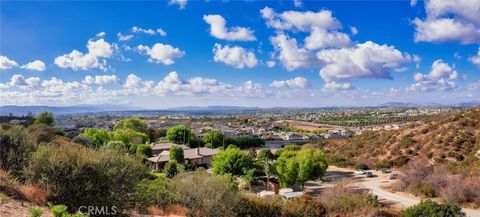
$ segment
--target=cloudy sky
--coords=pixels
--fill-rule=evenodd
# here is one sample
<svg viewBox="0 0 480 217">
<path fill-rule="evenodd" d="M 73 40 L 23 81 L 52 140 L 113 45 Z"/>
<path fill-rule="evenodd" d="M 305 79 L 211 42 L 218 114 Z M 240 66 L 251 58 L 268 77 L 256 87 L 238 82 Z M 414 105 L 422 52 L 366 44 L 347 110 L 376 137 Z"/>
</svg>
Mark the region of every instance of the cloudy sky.
<svg viewBox="0 0 480 217">
<path fill-rule="evenodd" d="M 363 2 L 359 1 L 202 1 L 172 0 L 167 1 L 135 3 L 123 2 L 0 2 L 0 100 L 2 105 L 46 105 L 121 104 L 147 108 L 163 108 L 181 106 L 231 105 L 268 107 L 279 106 L 297 106 L 312 107 L 354 105 L 374 105 L 387 102 L 438 103 L 450 104 L 480 99 L 480 0 L 380 1 Z"/>
</svg>

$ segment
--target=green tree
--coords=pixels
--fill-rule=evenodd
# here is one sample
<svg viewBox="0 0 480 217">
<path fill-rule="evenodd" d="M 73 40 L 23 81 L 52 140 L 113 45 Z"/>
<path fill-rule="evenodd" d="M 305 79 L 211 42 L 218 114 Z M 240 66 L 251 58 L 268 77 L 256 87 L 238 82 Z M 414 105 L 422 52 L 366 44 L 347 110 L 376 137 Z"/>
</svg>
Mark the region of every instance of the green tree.
<svg viewBox="0 0 480 217">
<path fill-rule="evenodd" d="M 186 144 L 189 142 L 191 134 L 192 134 L 190 128 L 184 125 L 179 125 L 168 129 L 167 132 L 167 139 L 171 142 L 175 143 L 176 144 Z"/>
<path fill-rule="evenodd" d="M 298 183 L 298 171 L 299 171 L 297 159 L 294 157 L 289 158 L 284 156 L 282 156 L 277 159 L 277 164 L 276 169 L 279 176 L 280 185 L 285 187 L 288 186 L 292 186 Z"/>
<path fill-rule="evenodd" d="M 257 159 L 261 160 L 263 164 L 263 169 L 266 175 L 267 178 L 266 187 L 268 191 L 268 183 L 270 179 L 270 177 L 273 173 L 273 169 L 271 164 L 270 161 L 274 159 L 274 156 L 270 149 L 261 149 L 257 155 Z"/>
<path fill-rule="evenodd" d="M 139 156 L 144 157 L 148 157 L 152 156 L 152 147 L 150 145 L 146 144 L 139 144 L 138 146 L 137 144 L 136 151 L 136 155 Z"/>
<path fill-rule="evenodd" d="M 281 154 L 276 163 L 277 174 L 279 175 L 280 181 L 281 186 L 291 186 L 299 183 L 303 185 L 305 181 L 312 180 L 320 178 L 324 176 L 328 165 L 324 155 L 321 151 L 307 148 L 309 149 L 303 149 L 299 151 L 288 150 L 284 150 Z"/>
<path fill-rule="evenodd" d="M 149 139 L 151 142 L 155 142 L 160 138 L 165 137 L 166 135 L 167 130 L 163 128 L 159 129 L 152 128 L 148 128 L 146 133 L 149 137 Z"/>
<path fill-rule="evenodd" d="M 111 139 L 113 140 L 122 141 L 125 145 L 132 144 L 144 144 L 148 142 L 149 137 L 144 133 L 130 129 L 119 129 L 112 132 L 111 133 Z"/>
<path fill-rule="evenodd" d="M 274 156 L 270 149 L 262 149 L 258 152 L 257 157 L 258 159 L 264 162 L 267 162 L 274 159 Z"/>
<path fill-rule="evenodd" d="M 175 161 L 181 164 L 184 164 L 185 160 L 184 159 L 184 151 L 182 147 L 178 146 L 172 146 L 170 149 L 169 153 L 169 157 L 170 161 Z"/>
<path fill-rule="evenodd" d="M 225 174 L 227 173 L 240 176 L 245 174 L 248 170 L 252 169 L 254 164 L 252 158 L 246 153 L 242 151 L 237 147 L 233 145 L 226 147 L 228 148 L 215 155 L 213 158 L 212 164 L 213 170 L 216 174 Z"/>
<path fill-rule="evenodd" d="M 298 180 L 302 185 L 302 189 L 305 181 L 312 180 L 320 178 L 324 176 L 328 166 L 326 159 L 322 151 L 311 149 L 303 149 L 299 151 L 296 157 L 299 165 L 298 176 Z"/>
<path fill-rule="evenodd" d="M 202 140 L 203 140 L 204 143 L 210 143 L 213 148 L 222 147 L 225 141 L 225 135 L 219 130 L 213 130 L 206 133 Z"/>
<path fill-rule="evenodd" d="M 99 147 L 104 145 L 111 140 L 112 134 L 111 136 L 110 132 L 102 128 L 103 129 L 90 128 L 86 128 L 81 135 L 88 138 L 93 142 L 96 147 Z"/>
<path fill-rule="evenodd" d="M 34 122 L 34 124 L 44 124 L 49 126 L 53 126 L 54 124 L 54 116 L 52 112 L 48 112 L 44 111 L 46 112 L 41 112 L 36 118 Z"/>
<path fill-rule="evenodd" d="M 244 180 L 247 185 L 248 185 L 248 189 L 251 191 L 253 188 L 253 184 L 255 176 L 254 176 L 256 171 L 255 169 L 251 169 L 247 171 L 246 170 L 245 175 L 242 176 L 243 182 Z"/>
<path fill-rule="evenodd" d="M 133 118 L 129 118 L 121 120 L 115 124 L 113 130 L 118 130 L 123 129 L 121 130 L 130 129 L 139 132 L 146 133 L 147 131 L 147 124 L 142 120 L 136 117 L 131 117 Z"/>
<path fill-rule="evenodd" d="M 402 216 L 405 217 L 435 217 L 439 216 L 446 217 L 464 217 L 466 213 L 463 213 L 461 208 L 457 205 L 448 203 L 444 204 L 439 204 L 433 201 L 429 200 L 423 200 L 418 204 L 408 208 L 403 211 Z"/>
<path fill-rule="evenodd" d="M 170 160 L 172 161 L 167 162 L 164 167 L 163 171 L 166 175 L 168 178 L 172 178 L 184 170 L 183 166 L 181 164 L 174 160 Z"/>
</svg>

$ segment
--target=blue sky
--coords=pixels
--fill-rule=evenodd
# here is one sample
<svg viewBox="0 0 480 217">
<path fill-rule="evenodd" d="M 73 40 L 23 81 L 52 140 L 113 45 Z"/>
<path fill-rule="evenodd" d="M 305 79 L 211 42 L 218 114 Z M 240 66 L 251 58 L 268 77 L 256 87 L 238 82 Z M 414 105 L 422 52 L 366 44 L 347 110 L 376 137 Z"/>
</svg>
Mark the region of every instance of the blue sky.
<svg viewBox="0 0 480 217">
<path fill-rule="evenodd" d="M 161 108 L 194 105 L 234 105 L 267 107 L 276 106 L 304 106 L 309 107 L 355 105 L 372 105 L 392 101 L 448 104 L 480 99 L 480 1 L 453 1 L 433 0 L 424 2 L 394 1 L 220 1 L 185 1 L 136 2 L 0 2 L 0 99 L 2 104 L 31 105 L 124 104 L 149 108 Z"/>
</svg>

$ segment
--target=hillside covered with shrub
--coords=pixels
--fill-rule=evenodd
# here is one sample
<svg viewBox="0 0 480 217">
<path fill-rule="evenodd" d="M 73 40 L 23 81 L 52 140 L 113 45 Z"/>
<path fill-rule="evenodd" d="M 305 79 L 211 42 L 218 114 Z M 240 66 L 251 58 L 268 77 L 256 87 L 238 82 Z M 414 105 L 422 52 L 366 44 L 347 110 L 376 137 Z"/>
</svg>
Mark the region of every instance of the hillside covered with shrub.
<svg viewBox="0 0 480 217">
<path fill-rule="evenodd" d="M 480 166 L 480 122 L 480 107 L 475 107 L 456 113 L 450 113 L 433 120 L 423 121 L 412 123 L 397 130 L 382 130 L 365 133 L 361 135 L 346 139 L 332 139 L 319 142 L 329 159 L 329 163 L 341 166 L 353 166 L 356 164 L 364 164 L 371 168 L 390 167 L 400 167 L 408 163 L 410 160 L 423 157 L 434 163 L 447 165 L 451 170 L 465 170 L 474 169 L 479 170 Z"/>
</svg>

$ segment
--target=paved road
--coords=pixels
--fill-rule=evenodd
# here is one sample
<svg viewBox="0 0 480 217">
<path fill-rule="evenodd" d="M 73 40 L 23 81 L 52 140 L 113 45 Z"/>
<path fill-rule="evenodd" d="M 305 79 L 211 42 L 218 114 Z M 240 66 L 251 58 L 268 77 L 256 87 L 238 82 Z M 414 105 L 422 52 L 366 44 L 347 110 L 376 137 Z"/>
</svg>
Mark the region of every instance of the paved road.
<svg viewBox="0 0 480 217">
<path fill-rule="evenodd" d="M 328 171 L 329 174 L 340 174 L 344 176 L 353 176 L 357 180 L 354 184 L 356 186 L 369 189 L 373 194 L 378 195 L 379 199 L 392 203 L 392 206 L 402 209 L 419 203 L 421 199 L 416 197 L 404 194 L 400 192 L 394 193 L 382 189 L 382 187 L 390 185 L 395 181 L 388 180 L 388 176 L 380 173 L 376 171 L 373 171 L 375 177 L 369 178 L 358 178 L 360 177 L 364 177 L 364 175 L 354 175 L 354 170 L 329 166 Z M 471 209 L 463 208 L 463 210 L 467 215 L 467 217 L 480 217 L 480 209 Z"/>
</svg>

